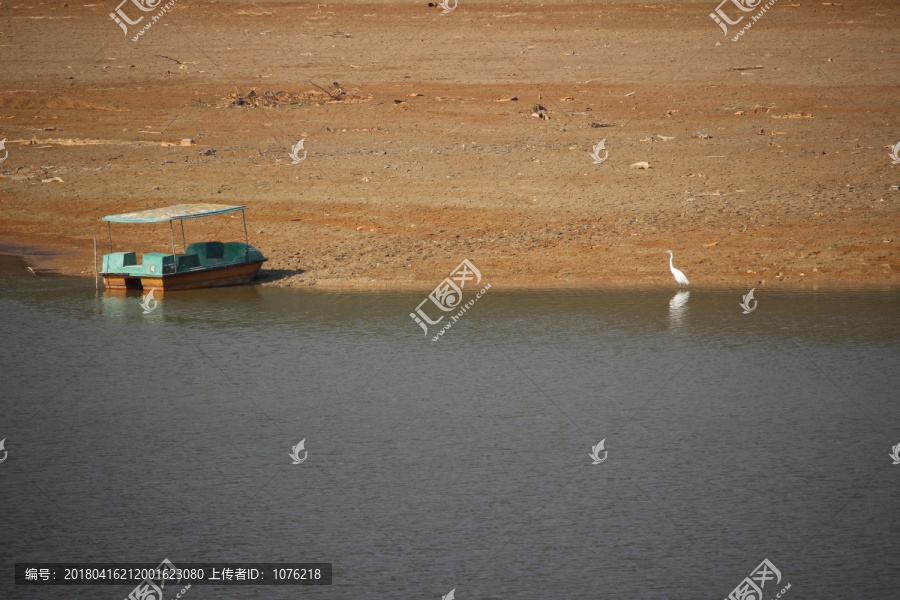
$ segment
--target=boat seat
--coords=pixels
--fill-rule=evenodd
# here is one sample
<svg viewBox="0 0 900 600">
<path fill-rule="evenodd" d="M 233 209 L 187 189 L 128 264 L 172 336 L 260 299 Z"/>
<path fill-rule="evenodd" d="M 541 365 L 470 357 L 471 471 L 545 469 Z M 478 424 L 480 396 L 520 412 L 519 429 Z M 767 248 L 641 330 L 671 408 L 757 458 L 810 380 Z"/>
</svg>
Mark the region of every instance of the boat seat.
<svg viewBox="0 0 900 600">
<path fill-rule="evenodd" d="M 225 244 L 224 253 L 225 262 L 230 263 L 235 263 L 246 262 L 247 258 L 247 245 L 240 242 L 229 242 Z M 254 249 L 250 246 L 250 259 L 254 261 Z"/>
<path fill-rule="evenodd" d="M 224 257 L 224 250 L 225 244 L 217 241 L 209 242 L 196 242 L 189 245 L 185 250 L 185 254 L 195 254 L 199 256 L 201 265 L 216 264 Z"/>
<path fill-rule="evenodd" d="M 140 272 L 140 265 L 137 264 L 136 255 L 134 252 L 119 252 L 108 254 L 103 256 L 102 272 L 111 273 L 131 273 Z"/>
<path fill-rule="evenodd" d="M 142 268 L 141 273 L 145 275 L 159 275 L 172 272 L 173 256 L 171 253 L 163 253 L 154 252 L 142 254 Z"/>
<path fill-rule="evenodd" d="M 177 269 L 179 272 L 195 268 L 199 268 L 201 265 L 199 254 L 190 253 L 192 254 L 185 254 L 177 255 L 176 259 Z"/>
<path fill-rule="evenodd" d="M 140 273 L 144 275 L 154 275 L 169 274 L 173 272 L 173 255 L 169 253 L 145 253 L 143 256 L 143 263 Z M 179 254 L 175 256 L 177 268 L 177 272 L 182 272 L 201 267 L 200 260 L 198 254 Z"/>
</svg>

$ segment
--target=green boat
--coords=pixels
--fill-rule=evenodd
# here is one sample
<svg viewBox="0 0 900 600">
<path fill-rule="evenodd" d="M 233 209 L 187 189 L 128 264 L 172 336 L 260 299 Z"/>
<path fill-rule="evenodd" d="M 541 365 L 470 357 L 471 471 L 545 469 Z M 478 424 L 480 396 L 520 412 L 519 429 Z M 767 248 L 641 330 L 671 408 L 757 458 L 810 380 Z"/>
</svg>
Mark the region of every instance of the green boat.
<svg viewBox="0 0 900 600">
<path fill-rule="evenodd" d="M 164 291 L 247 284 L 255 278 L 266 259 L 260 251 L 249 244 L 245 214 L 246 206 L 232 206 L 213 204 L 182 204 L 161 208 L 106 216 L 102 219 L 108 223 L 110 253 L 104 255 L 101 274 L 106 288 L 112 290 L 137 289 L 156 289 Z M 111 223 L 153 223 L 170 222 L 172 253 L 162 252 L 143 253 L 140 264 L 135 252 L 113 252 Z M 200 241 L 187 245 L 184 233 L 184 220 L 230 213 L 241 210 L 244 226 L 245 242 Z M 183 253 L 176 253 L 174 221 L 180 221 Z"/>
</svg>

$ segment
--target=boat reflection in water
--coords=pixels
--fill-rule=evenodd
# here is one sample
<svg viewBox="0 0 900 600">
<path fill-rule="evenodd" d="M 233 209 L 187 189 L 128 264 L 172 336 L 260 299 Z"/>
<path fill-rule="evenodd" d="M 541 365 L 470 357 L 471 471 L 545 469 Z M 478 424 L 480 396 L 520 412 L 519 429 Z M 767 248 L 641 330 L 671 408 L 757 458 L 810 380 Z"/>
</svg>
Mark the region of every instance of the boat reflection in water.
<svg viewBox="0 0 900 600">
<path fill-rule="evenodd" d="M 107 289 L 98 296 L 99 313 L 108 316 L 133 319 L 140 318 L 152 321 L 161 321 L 166 317 L 187 317 L 200 315 L 207 311 L 214 311 L 217 305 L 233 306 L 260 301 L 262 297 L 257 286 L 253 285 L 244 286 L 212 288 L 197 290 L 185 290 L 175 294 L 163 294 L 162 290 L 156 288 L 147 291 L 126 289 Z"/>
</svg>

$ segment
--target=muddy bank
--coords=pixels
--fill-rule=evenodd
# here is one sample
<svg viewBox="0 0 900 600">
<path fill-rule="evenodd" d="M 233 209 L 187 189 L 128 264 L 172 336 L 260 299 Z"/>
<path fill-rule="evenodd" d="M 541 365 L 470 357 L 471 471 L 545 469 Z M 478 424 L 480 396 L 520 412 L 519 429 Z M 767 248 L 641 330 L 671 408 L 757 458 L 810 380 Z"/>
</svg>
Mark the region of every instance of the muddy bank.
<svg viewBox="0 0 900 600">
<path fill-rule="evenodd" d="M 515 4 L 473 3 L 443 16 L 425 3 L 299 5 L 283 2 L 256 3 L 179 3 L 136 43 L 125 40 L 103 6 L 2 6 L 7 44 L 0 101 L 0 133 L 9 156 L 0 164 L 0 240 L 59 251 L 34 266 L 93 277 L 92 236 L 106 252 L 105 214 L 197 201 L 247 205 L 251 241 L 270 258 L 262 280 L 268 285 L 364 288 L 431 288 L 466 257 L 497 287 L 673 284 L 666 249 L 695 285 L 897 284 L 900 280 L 900 169 L 887 154 L 900 138 L 896 100 L 900 87 L 900 56 L 894 49 L 900 6 L 779 4 L 733 44 L 709 18 L 708 2 L 667 5 Z M 113 228 L 118 249 L 163 250 L 169 245 L 168 225 Z M 187 223 L 188 238 L 243 239 L 239 220 L 221 217 Z M 305 159 L 297 163 L 288 153 L 302 139 Z M 602 139 L 605 147 L 594 160 L 590 154 Z M 629 168 L 643 160 L 650 169 Z"/>
</svg>

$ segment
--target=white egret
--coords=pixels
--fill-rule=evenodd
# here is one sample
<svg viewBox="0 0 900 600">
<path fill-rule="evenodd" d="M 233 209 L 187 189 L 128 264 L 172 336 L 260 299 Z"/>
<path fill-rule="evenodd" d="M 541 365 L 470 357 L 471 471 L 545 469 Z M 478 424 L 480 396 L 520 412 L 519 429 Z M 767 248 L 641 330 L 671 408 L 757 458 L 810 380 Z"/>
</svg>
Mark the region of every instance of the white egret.
<svg viewBox="0 0 900 600">
<path fill-rule="evenodd" d="M 673 266 L 673 254 L 671 250 L 666 250 L 670 256 L 670 270 L 678 283 L 682 287 L 689 285 L 689 281 L 682 271 L 678 269 Z"/>
</svg>

